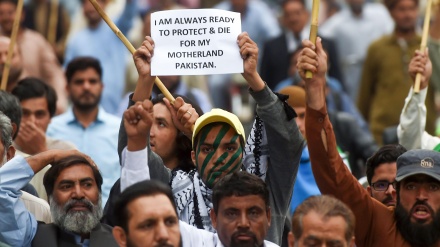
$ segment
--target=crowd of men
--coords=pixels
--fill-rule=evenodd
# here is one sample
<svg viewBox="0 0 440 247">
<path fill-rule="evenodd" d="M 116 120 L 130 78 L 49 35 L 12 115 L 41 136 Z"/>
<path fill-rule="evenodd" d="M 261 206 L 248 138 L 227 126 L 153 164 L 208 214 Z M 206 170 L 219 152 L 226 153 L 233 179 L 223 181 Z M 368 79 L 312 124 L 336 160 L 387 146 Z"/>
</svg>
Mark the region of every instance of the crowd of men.
<svg viewBox="0 0 440 247">
<path fill-rule="evenodd" d="M 440 88 L 440 6 L 434 5 L 427 50 L 419 50 L 419 0 L 388 0 L 372 3 L 361 0 L 349 0 L 345 3 L 322 0 L 324 12 L 319 13 L 321 29 L 315 44 L 308 40 L 311 3 L 303 0 L 224 0 L 220 1 L 174 0 L 97 0 L 102 7 L 120 14 L 111 14 L 122 33 L 131 37 L 137 48 L 128 63 L 128 51 L 106 24 L 88 0 L 82 0 L 77 5 L 61 0 L 56 10 L 48 0 L 30 0 L 26 2 L 11 62 L 6 61 L 13 21 L 19 5 L 17 0 L 0 0 L 0 67 L 11 66 L 6 88 L 0 92 L 0 246 L 72 246 L 92 247 L 111 246 L 133 246 L 298 247 L 324 246 L 361 247 L 440 247 L 440 137 L 435 135 L 434 124 L 436 117 L 435 94 Z M 249 124 L 231 110 L 230 88 L 237 75 L 209 75 L 205 77 L 170 76 L 161 78 L 176 100 L 172 101 L 160 93 L 150 72 L 155 42 L 150 36 L 150 14 L 155 11 L 204 6 L 241 12 L 243 32 L 236 37 L 245 72 L 239 75 L 255 105 L 254 119 Z M 57 12 L 56 33 L 50 35 L 50 17 L 53 11 Z M 417 76 L 420 80 L 419 91 L 414 90 Z"/>
</svg>

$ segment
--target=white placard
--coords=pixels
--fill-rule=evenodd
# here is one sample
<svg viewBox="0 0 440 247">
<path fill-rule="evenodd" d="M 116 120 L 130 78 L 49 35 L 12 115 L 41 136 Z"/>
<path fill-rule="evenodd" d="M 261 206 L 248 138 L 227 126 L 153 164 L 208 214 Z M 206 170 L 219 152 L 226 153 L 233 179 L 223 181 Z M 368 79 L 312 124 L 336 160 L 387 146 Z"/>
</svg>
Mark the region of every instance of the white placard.
<svg viewBox="0 0 440 247">
<path fill-rule="evenodd" d="M 154 54 L 151 64 L 151 72 L 153 76 L 170 75 L 200 75 L 234 73 L 243 73 L 243 60 L 240 55 L 238 46 L 236 41 L 238 36 L 241 32 L 241 21 L 239 13 L 214 9 L 194 9 L 192 10 L 173 10 L 156 12 L 151 14 L 151 36 L 155 43 Z"/>
</svg>

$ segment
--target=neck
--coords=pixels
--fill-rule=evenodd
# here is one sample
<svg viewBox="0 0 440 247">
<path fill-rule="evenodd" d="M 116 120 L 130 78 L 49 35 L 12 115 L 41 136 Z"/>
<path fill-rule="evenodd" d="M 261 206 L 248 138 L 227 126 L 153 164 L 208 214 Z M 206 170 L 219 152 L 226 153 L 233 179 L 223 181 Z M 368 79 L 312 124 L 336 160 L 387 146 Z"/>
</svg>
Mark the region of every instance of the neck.
<svg viewBox="0 0 440 247">
<path fill-rule="evenodd" d="M 404 40 L 408 40 L 414 38 L 416 35 L 415 29 L 402 31 L 403 30 L 397 30 L 396 28 L 395 33 L 396 37 L 406 39 Z"/>
<path fill-rule="evenodd" d="M 179 159 L 175 156 L 175 157 L 165 160 L 164 161 L 164 165 L 171 170 L 172 170 L 178 167 L 179 163 Z"/>
<path fill-rule="evenodd" d="M 96 21 L 90 21 L 88 24 L 89 28 L 92 29 L 96 29 L 99 25 L 101 21 L 102 20 L 97 20 L 99 21 L 94 22 Z"/>
<path fill-rule="evenodd" d="M 73 112 L 76 118 L 81 124 L 84 128 L 86 128 L 92 123 L 96 120 L 98 113 L 99 108 L 97 107 L 92 108 L 89 110 L 81 110 L 75 107 L 73 108 Z"/>
</svg>

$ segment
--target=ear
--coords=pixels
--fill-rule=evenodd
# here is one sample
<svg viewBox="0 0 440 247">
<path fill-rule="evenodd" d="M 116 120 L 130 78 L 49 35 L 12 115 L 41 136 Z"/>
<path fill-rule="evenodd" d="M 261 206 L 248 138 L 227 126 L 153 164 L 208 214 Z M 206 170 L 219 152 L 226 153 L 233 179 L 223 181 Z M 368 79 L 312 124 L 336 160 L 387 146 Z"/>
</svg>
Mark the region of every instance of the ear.
<svg viewBox="0 0 440 247">
<path fill-rule="evenodd" d="M 16 134 L 18 129 L 18 127 L 16 123 L 12 123 L 11 121 L 12 129 L 12 135 L 13 139 Z"/>
<path fill-rule="evenodd" d="M 216 228 L 217 230 L 217 216 L 214 211 L 214 209 L 211 209 L 210 213 L 210 217 L 212 222 L 212 224 L 215 230 Z"/>
<path fill-rule="evenodd" d="M 127 237 L 124 230 L 120 227 L 119 226 L 115 226 L 112 231 L 113 236 L 116 241 L 120 247 L 125 247 L 127 244 Z"/>
<path fill-rule="evenodd" d="M 271 209 L 269 206 L 266 210 L 266 213 L 268 221 L 268 225 L 270 228 L 271 222 Z"/>
<path fill-rule="evenodd" d="M 371 186 L 367 186 L 366 190 L 367 188 L 367 190 L 371 197 L 372 195 L 372 191 Z"/>
<path fill-rule="evenodd" d="M 196 159 L 195 152 L 196 151 L 191 151 L 191 157 L 193 164 L 197 167 Z"/>
<path fill-rule="evenodd" d="M 349 247 L 355 247 L 356 246 L 355 243 L 355 238 L 354 235 L 349 243 Z"/>
<path fill-rule="evenodd" d="M 288 243 L 289 247 L 294 247 L 295 245 L 295 238 L 292 232 L 289 232 L 288 235 Z"/>
<path fill-rule="evenodd" d="M 8 149 L 7 152 L 7 161 L 11 160 L 15 155 L 16 151 L 15 147 L 11 145 Z"/>
</svg>

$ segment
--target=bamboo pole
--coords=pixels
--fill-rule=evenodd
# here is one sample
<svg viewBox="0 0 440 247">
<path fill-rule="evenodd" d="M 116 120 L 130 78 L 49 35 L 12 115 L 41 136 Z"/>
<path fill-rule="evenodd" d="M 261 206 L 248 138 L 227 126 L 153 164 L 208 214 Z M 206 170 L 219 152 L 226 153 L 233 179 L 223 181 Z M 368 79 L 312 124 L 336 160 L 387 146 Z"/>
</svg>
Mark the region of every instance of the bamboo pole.
<svg viewBox="0 0 440 247">
<path fill-rule="evenodd" d="M 58 14 L 59 14 L 58 10 L 59 4 L 58 0 L 51 0 L 50 7 L 50 12 L 48 29 L 47 36 L 48 41 L 51 45 L 55 45 L 56 43 L 57 26 L 58 18 Z"/>
<path fill-rule="evenodd" d="M 311 25 L 310 32 L 309 40 L 312 41 L 313 44 L 317 44 L 316 43 L 318 28 L 318 24 L 319 8 L 320 0 L 313 0 L 312 11 Z M 310 71 L 306 71 L 306 75 L 305 73 L 306 78 L 313 78 L 313 73 Z"/>
<path fill-rule="evenodd" d="M 430 21 L 431 14 L 432 0 L 428 0 L 426 9 L 425 13 L 425 17 L 424 21 L 422 37 L 420 49 L 420 51 L 424 52 L 426 50 L 427 44 L 428 36 Z M 422 74 L 418 73 L 417 72 L 414 87 L 414 91 L 415 93 L 419 93 L 420 91 L 420 83 Z"/>
<path fill-rule="evenodd" d="M 12 31 L 10 39 L 10 43 L 8 49 L 7 59 L 4 67 L 2 77 L 0 90 L 6 90 L 9 74 L 11 63 L 12 58 L 14 51 L 14 47 L 16 42 L 17 36 L 19 29 L 21 18 L 23 7 L 23 0 L 18 0 Z"/>
<path fill-rule="evenodd" d="M 129 41 L 114 23 L 102 9 L 98 3 L 94 0 L 89 0 L 100 15 L 112 30 L 118 37 L 132 54 L 136 51 L 132 44 Z M 171 104 L 174 104 L 175 99 L 168 90 L 158 77 L 155 77 L 155 81 L 154 81 L 156 85 L 165 97 L 169 100 Z"/>
</svg>

